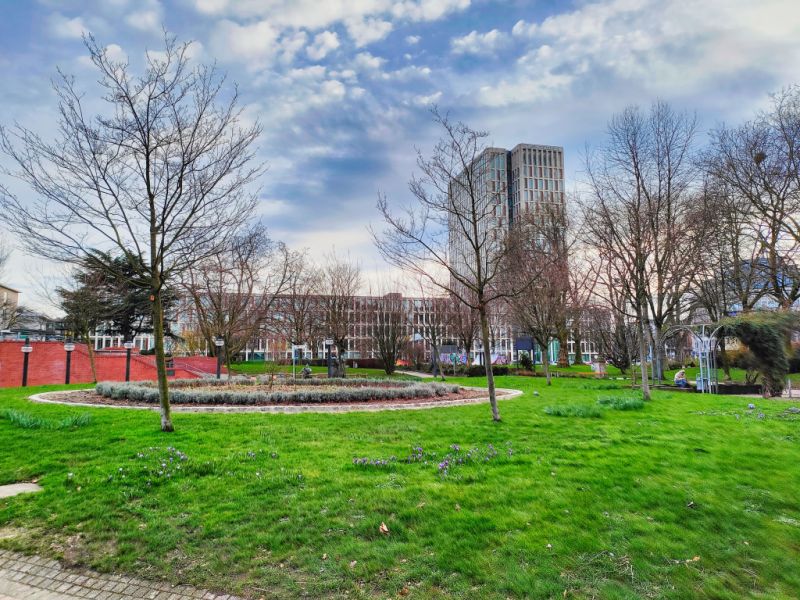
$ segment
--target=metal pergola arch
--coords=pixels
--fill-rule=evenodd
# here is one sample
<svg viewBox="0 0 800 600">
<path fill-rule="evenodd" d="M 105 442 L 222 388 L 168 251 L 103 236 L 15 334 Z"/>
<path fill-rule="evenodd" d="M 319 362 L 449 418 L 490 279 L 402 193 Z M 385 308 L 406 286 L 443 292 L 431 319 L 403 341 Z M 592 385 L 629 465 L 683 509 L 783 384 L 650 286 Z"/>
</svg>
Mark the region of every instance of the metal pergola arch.
<svg viewBox="0 0 800 600">
<path fill-rule="evenodd" d="M 660 349 L 665 351 L 667 342 L 679 331 L 688 332 L 693 338 L 699 351 L 699 366 L 700 372 L 697 379 L 697 391 L 704 393 L 718 393 L 718 370 L 716 364 L 716 351 L 719 340 L 718 335 L 723 326 L 711 324 L 704 324 L 692 325 L 680 324 L 669 327 L 662 336 Z M 657 351 L 654 355 L 653 379 L 656 377 L 656 364 L 655 356 L 660 355 Z"/>
</svg>

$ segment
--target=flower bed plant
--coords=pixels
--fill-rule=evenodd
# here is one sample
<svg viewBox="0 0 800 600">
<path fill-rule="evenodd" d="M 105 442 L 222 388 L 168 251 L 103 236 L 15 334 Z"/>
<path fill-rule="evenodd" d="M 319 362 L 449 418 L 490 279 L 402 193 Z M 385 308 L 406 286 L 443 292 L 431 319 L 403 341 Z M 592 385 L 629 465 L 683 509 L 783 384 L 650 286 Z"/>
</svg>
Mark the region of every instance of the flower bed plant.
<svg viewBox="0 0 800 600">
<path fill-rule="evenodd" d="M 228 389 L 225 380 L 178 380 L 171 382 L 171 401 L 180 404 L 223 405 L 250 405 L 295 403 L 302 404 L 359 402 L 416 399 L 446 396 L 460 392 L 459 386 L 437 383 L 424 383 L 397 381 L 389 382 L 384 380 L 311 379 L 307 380 L 291 380 L 295 390 L 265 391 L 261 390 L 245 391 Z M 112 399 L 151 404 L 159 403 L 158 390 L 152 382 L 119 383 L 115 382 L 101 382 L 95 388 L 98 394 Z M 265 385 L 265 381 L 256 379 L 233 379 L 237 386 L 255 385 Z M 207 388 L 211 387 L 220 389 L 208 390 L 199 387 Z M 324 389 L 333 385 L 335 389 Z"/>
</svg>

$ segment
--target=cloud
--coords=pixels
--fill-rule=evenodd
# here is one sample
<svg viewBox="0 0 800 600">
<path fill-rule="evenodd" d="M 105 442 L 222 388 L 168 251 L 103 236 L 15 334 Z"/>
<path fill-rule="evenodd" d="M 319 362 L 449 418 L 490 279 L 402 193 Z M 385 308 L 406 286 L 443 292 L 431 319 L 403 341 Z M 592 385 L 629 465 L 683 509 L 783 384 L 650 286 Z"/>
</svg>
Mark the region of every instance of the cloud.
<svg viewBox="0 0 800 600">
<path fill-rule="evenodd" d="M 470 6 L 470 0 L 403 0 L 395 3 L 392 8 L 392 13 L 398 18 L 402 18 L 414 21 L 435 21 L 453 12 L 464 10 Z"/>
<path fill-rule="evenodd" d="M 456 54 L 490 55 L 505 44 L 506 40 L 505 35 L 495 28 L 491 31 L 481 34 L 476 31 L 473 31 L 462 37 L 455 38 L 451 40 L 451 51 Z"/>
<path fill-rule="evenodd" d="M 360 52 L 355 57 L 353 61 L 354 68 L 359 71 L 379 71 L 384 63 L 386 62 L 386 59 L 374 56 L 368 52 Z"/>
<path fill-rule="evenodd" d="M 390 18 L 409 21 L 433 21 L 438 20 L 454 12 L 465 10 L 470 6 L 470 0 L 329 0 L 322 2 L 318 0 L 193 0 L 194 8 L 202 15 L 242 19 L 269 18 L 275 27 L 316 30 L 330 27 L 340 23 L 376 18 L 386 21 Z"/>
<path fill-rule="evenodd" d="M 405 42 L 410 45 L 415 45 L 419 43 L 421 39 L 422 38 L 418 35 L 410 35 L 405 37 Z"/>
<path fill-rule="evenodd" d="M 318 34 L 314 37 L 313 43 L 306 48 L 306 52 L 309 58 L 313 60 L 320 60 L 324 58 L 332 51 L 336 49 L 340 46 L 337 33 L 330 31 L 325 31 Z"/>
<path fill-rule="evenodd" d="M 156 3 L 153 8 L 133 12 L 126 16 L 125 21 L 131 27 L 140 31 L 147 32 L 153 32 L 157 33 L 161 31 L 163 18 L 160 6 Z"/>
<path fill-rule="evenodd" d="M 81 17 L 68 18 L 58 13 L 53 13 L 48 18 L 48 27 L 51 34 L 58 38 L 67 39 L 81 39 L 82 35 L 89 30 L 84 21 Z"/>
<path fill-rule="evenodd" d="M 438 103 L 442 96 L 442 91 L 438 91 L 429 95 L 418 95 L 414 96 L 412 100 L 413 104 L 420 106 L 426 106 Z"/>
<path fill-rule="evenodd" d="M 346 22 L 348 34 L 358 48 L 383 39 L 393 30 L 393 23 L 376 18 L 366 18 L 364 19 L 351 19 Z"/>
<path fill-rule="evenodd" d="M 213 52 L 224 60 L 239 60 L 247 62 L 254 61 L 262 63 L 273 58 L 277 50 L 276 43 L 279 33 L 266 19 L 244 26 L 229 20 L 223 20 L 217 23 L 210 37 L 210 42 Z"/>
<path fill-rule="evenodd" d="M 538 23 L 519 21 L 511 29 L 512 37 L 528 45 L 509 72 L 498 74 L 494 81 L 482 80 L 474 98 L 478 104 L 495 107 L 534 102 L 564 94 L 577 85 L 606 89 L 632 82 L 655 95 L 691 94 L 712 82 L 738 76 L 750 71 L 782 81 L 800 59 L 800 46 L 796 41 L 800 23 L 800 10 L 786 10 L 786 4 L 778 0 L 765 0 L 756 4 L 743 0 L 708 0 L 699 4 L 688 4 L 682 1 L 630 0 L 612 0 L 581 5 L 577 10 L 553 15 Z M 479 47 L 479 36 L 470 34 L 453 45 L 453 51 Z"/>
</svg>

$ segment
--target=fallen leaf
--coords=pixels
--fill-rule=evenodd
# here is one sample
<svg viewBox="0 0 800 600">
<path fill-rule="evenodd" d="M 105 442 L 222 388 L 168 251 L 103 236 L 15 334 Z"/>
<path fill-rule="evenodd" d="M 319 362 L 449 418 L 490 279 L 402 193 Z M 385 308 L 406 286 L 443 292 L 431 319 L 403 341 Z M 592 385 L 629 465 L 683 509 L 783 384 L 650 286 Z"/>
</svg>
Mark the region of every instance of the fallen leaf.
<svg viewBox="0 0 800 600">
<path fill-rule="evenodd" d="M 402 596 L 407 596 L 409 593 L 409 588 L 404 586 L 399 592 L 399 595 Z"/>
<path fill-rule="evenodd" d="M 385 535 L 389 535 L 389 530 L 385 523 L 381 522 L 379 529 L 380 533 L 384 534 Z"/>
<path fill-rule="evenodd" d="M 546 547 L 548 549 L 552 549 L 552 544 L 548 543 Z"/>
<path fill-rule="evenodd" d="M 458 503 L 456 504 L 455 505 L 455 509 L 456 511 L 460 511 L 461 509 L 460 505 Z"/>
<path fill-rule="evenodd" d="M 357 562 L 358 561 L 354 560 L 350 562 L 350 569 L 355 568 L 356 564 L 357 566 Z"/>
<path fill-rule="evenodd" d="M 424 507 L 426 503 L 424 502 L 420 502 L 417 506 L 417 508 L 422 508 Z"/>
<path fill-rule="evenodd" d="M 322 560 L 327 560 L 328 558 L 328 554 L 326 553 L 322 555 Z"/>
</svg>

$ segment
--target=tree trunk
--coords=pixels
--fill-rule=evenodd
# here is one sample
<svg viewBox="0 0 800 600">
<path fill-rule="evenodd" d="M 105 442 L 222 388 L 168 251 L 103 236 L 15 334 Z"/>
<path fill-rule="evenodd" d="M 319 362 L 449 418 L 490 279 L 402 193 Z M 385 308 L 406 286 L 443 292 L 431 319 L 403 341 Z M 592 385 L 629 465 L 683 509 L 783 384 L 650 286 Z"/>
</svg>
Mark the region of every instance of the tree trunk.
<svg viewBox="0 0 800 600">
<path fill-rule="evenodd" d="M 489 345 L 489 333 L 488 318 L 485 306 L 481 305 L 479 312 L 480 316 L 482 340 L 486 375 L 493 420 L 497 422 L 501 420 L 496 398 L 495 387 L 491 361 L 491 349 Z"/>
<path fill-rule="evenodd" d="M 346 341 L 337 344 L 337 352 L 338 350 L 337 360 L 336 377 L 341 378 L 346 378 L 346 358 L 345 358 L 347 350 L 346 347 Z"/>
<path fill-rule="evenodd" d="M 573 338 L 575 350 L 575 356 L 573 361 L 573 365 L 581 365 L 585 364 L 583 360 L 582 347 L 581 349 L 582 341 L 581 333 L 579 328 L 573 328 Z"/>
<path fill-rule="evenodd" d="M 87 352 L 90 364 L 91 371 L 92 373 L 93 383 L 96 383 L 97 381 L 96 358 L 92 340 L 88 332 L 83 334 L 83 339 L 87 346 Z"/>
<path fill-rule="evenodd" d="M 551 375 L 549 361 L 550 356 L 549 349 L 549 339 L 547 344 L 543 344 L 542 357 L 543 370 L 546 378 L 546 385 L 551 386 Z"/>
<path fill-rule="evenodd" d="M 666 355 L 665 350 L 662 346 L 661 329 L 658 325 L 652 328 L 653 350 L 653 369 L 654 379 L 659 383 L 663 381 L 664 364 L 666 360 Z"/>
<path fill-rule="evenodd" d="M 727 354 L 726 349 L 726 345 L 724 336 L 719 339 L 720 353 L 720 360 L 721 364 L 724 374 L 724 381 L 728 382 L 732 381 L 730 370 L 730 363 Z"/>
<path fill-rule="evenodd" d="M 441 368 L 439 362 L 439 353 L 438 346 L 432 343 L 432 351 L 433 369 L 433 373 L 434 377 L 439 376 L 443 382 L 445 380 L 445 376 L 444 369 Z"/>
<path fill-rule="evenodd" d="M 175 430 L 171 421 L 171 415 L 168 383 L 165 360 L 164 335 L 164 327 L 163 309 L 160 286 L 155 285 L 153 292 L 153 328 L 155 347 L 155 356 L 161 411 L 161 430 L 164 432 L 171 432 Z"/>
<path fill-rule="evenodd" d="M 569 368 L 568 345 L 568 330 L 564 327 L 558 334 L 559 349 L 557 359 L 557 365 L 561 368 Z"/>
<path fill-rule="evenodd" d="M 651 400 L 651 395 L 647 369 L 647 347 L 646 342 L 647 330 L 645 320 L 640 317 L 639 324 L 640 322 L 639 350 L 641 377 L 641 381 L 642 395 L 644 400 Z"/>
</svg>

